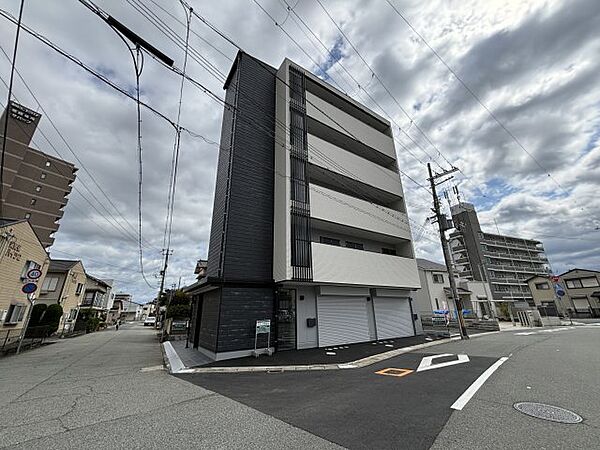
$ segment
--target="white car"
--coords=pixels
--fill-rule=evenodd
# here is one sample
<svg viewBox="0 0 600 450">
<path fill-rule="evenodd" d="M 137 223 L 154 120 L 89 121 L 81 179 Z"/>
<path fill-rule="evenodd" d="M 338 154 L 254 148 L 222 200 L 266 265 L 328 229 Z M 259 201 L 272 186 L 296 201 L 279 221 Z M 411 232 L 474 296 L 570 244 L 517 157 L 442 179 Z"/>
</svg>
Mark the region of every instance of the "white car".
<svg viewBox="0 0 600 450">
<path fill-rule="evenodd" d="M 156 317 L 154 316 L 148 316 L 144 321 L 143 325 L 146 326 L 154 326 L 156 323 Z"/>
</svg>

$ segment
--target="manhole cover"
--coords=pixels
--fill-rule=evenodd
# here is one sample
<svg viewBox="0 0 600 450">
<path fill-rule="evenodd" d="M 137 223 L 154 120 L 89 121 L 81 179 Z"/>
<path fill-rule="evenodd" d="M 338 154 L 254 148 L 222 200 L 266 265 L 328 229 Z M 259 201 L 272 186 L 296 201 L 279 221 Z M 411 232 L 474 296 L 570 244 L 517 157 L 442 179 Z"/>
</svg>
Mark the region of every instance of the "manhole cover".
<svg viewBox="0 0 600 450">
<path fill-rule="evenodd" d="M 520 402 L 513 405 L 516 410 L 530 416 L 545 420 L 568 424 L 576 424 L 582 422 L 583 418 L 574 412 L 558 407 L 539 403 L 527 402 Z"/>
</svg>

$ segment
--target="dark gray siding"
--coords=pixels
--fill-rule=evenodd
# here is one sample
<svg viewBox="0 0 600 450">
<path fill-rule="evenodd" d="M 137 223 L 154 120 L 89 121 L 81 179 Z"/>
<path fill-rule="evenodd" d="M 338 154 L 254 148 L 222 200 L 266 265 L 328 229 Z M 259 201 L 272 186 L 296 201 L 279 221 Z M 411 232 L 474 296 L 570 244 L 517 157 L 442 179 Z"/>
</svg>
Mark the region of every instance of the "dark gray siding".
<svg viewBox="0 0 600 450">
<path fill-rule="evenodd" d="M 199 345 L 202 347 L 214 352 L 217 352 L 217 342 L 219 319 L 219 315 L 221 296 L 221 290 L 218 289 L 204 294 L 202 303 L 203 307 L 201 317 L 201 325 L 199 335 Z"/>
<path fill-rule="evenodd" d="M 220 321 L 218 344 L 218 352 L 234 351 L 254 348 L 255 330 L 256 320 L 269 319 L 273 320 L 273 302 L 274 295 L 272 287 L 259 288 L 247 287 L 224 287 L 222 293 Z M 258 343 L 259 347 L 265 347 L 267 336 L 262 334 Z"/>
</svg>

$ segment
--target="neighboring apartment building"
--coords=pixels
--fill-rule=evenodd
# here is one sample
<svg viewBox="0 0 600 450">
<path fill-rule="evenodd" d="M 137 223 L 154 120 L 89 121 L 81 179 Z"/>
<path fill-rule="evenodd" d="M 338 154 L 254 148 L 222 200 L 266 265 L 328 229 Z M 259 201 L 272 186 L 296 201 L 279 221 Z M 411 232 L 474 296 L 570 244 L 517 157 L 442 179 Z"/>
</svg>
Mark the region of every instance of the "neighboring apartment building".
<svg viewBox="0 0 600 450">
<path fill-rule="evenodd" d="M 312 74 L 287 59 L 276 69 L 240 51 L 225 84 L 227 102 L 235 106 L 224 111 L 206 277 L 186 289 L 193 297 L 192 335 L 194 346 L 213 359 L 224 359 L 250 354 L 255 346 L 256 320 L 272 320 L 272 340 L 267 344 L 265 335 L 259 335 L 259 347 L 274 346 L 278 350 L 327 346 L 415 335 L 410 292 L 420 286 L 390 123 Z"/>
<path fill-rule="evenodd" d="M 87 276 L 82 262 L 77 260 L 66 260 L 52 259 L 49 266 L 46 277 L 42 286 L 38 300 L 40 303 L 61 305 L 63 309 L 63 315 L 59 323 L 58 333 L 67 333 L 72 331 L 77 317 L 80 304 L 83 302 Z"/>
<path fill-rule="evenodd" d="M 5 163 L 2 196 L 3 206 L 2 215 L 6 217 L 28 219 L 43 245 L 47 248 L 54 242 L 54 234 L 59 228 L 59 220 L 63 215 L 77 170 L 72 164 L 29 147 L 41 117 L 38 113 L 12 101 L 9 104 L 7 140 L 5 155 Z M 5 110 L 0 121 L 0 137 L 2 136 L 7 111 Z"/>
<path fill-rule="evenodd" d="M 600 271 L 581 269 L 576 268 L 568 271 L 560 275 L 561 286 L 565 289 L 572 314 L 573 317 L 600 317 Z"/>
<path fill-rule="evenodd" d="M 26 277 L 29 269 L 38 269 L 42 270 L 42 276 L 34 282 L 38 287 L 38 292 L 48 269 L 49 259 L 45 249 L 30 224 L 27 220 L 0 219 L 0 340 L 0 347 L 4 346 L 17 341 L 28 315 L 30 303 L 26 294 L 22 292 L 23 285 L 29 282 Z"/>
<path fill-rule="evenodd" d="M 81 307 L 85 307 L 100 311 L 106 311 L 109 309 L 108 304 L 112 294 L 112 287 L 110 283 L 87 274 L 86 277 L 85 294 L 80 304 Z"/>
<path fill-rule="evenodd" d="M 541 241 L 484 232 L 481 229 L 474 206 L 468 203 L 461 203 L 451 208 L 453 223 L 457 231 L 450 234 L 449 244 L 458 277 L 481 281 L 488 280 L 492 288 L 492 296 L 495 301 L 511 302 L 517 309 L 525 309 L 535 305 L 527 280 L 534 275 L 548 276 L 549 272 L 548 262 Z"/>
<path fill-rule="evenodd" d="M 446 269 L 445 265 L 424 259 L 417 258 L 421 288 L 413 293 L 415 309 L 423 315 L 446 310 L 455 311 L 456 307 L 453 301 L 449 280 L 449 275 Z M 488 317 L 493 319 L 496 315 L 491 296 L 491 287 L 485 282 L 456 278 L 458 293 L 463 303 L 463 310 L 468 312 L 467 315 L 481 318 Z"/>
<path fill-rule="evenodd" d="M 155 309 L 156 311 L 156 305 L 154 302 L 150 302 L 145 304 L 142 306 L 142 311 L 140 319 L 143 320 L 150 316 L 156 316 Z"/>
<path fill-rule="evenodd" d="M 140 320 L 142 313 L 142 306 L 134 302 L 131 294 L 123 293 L 119 293 L 115 295 L 114 302 L 119 301 L 122 306 L 120 318 L 124 320 Z"/>
</svg>

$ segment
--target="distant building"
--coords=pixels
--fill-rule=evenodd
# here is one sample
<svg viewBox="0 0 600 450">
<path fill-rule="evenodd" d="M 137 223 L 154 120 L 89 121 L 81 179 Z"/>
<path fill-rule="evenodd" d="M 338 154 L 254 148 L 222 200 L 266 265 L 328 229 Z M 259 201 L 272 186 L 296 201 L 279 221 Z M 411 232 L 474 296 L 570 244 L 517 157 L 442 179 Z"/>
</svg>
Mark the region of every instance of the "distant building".
<svg viewBox="0 0 600 450">
<path fill-rule="evenodd" d="M 30 303 L 26 294 L 21 291 L 23 286 L 27 281 L 27 272 L 32 269 L 40 269 L 43 275 L 35 281 L 39 289 L 43 283 L 49 264 L 49 258 L 42 244 L 27 219 L 16 220 L 0 218 L 0 348 L 17 342 L 25 322 L 29 309 Z"/>
<path fill-rule="evenodd" d="M 100 311 L 104 311 L 108 310 L 108 302 L 112 292 L 112 286 L 107 282 L 87 274 L 85 290 L 85 294 L 83 299 L 80 304 L 81 307 L 86 307 Z"/>
<path fill-rule="evenodd" d="M 193 345 L 210 358 L 219 360 L 252 354 L 254 348 L 257 321 L 269 320 L 272 324 L 271 343 L 262 334 L 257 345 L 282 350 L 329 346 L 415 335 L 415 328 L 410 301 L 410 292 L 420 286 L 391 125 L 389 121 L 288 59 L 278 69 L 239 51 L 225 84 L 227 101 L 234 106 L 224 111 L 206 276 L 186 290 L 193 298 L 192 327 L 191 333 Z"/>
<path fill-rule="evenodd" d="M 151 302 L 144 304 L 142 307 L 142 311 L 141 315 L 140 320 L 145 320 L 147 317 L 152 316 L 156 316 L 156 303 L 152 302 Z"/>
<path fill-rule="evenodd" d="M 527 309 L 535 305 L 527 280 L 535 275 L 548 276 L 549 272 L 548 262 L 542 243 L 536 240 L 497 234 L 482 231 L 478 219 L 474 206 L 468 203 L 461 203 L 451 208 L 453 223 L 457 231 L 451 233 L 449 241 L 452 255 L 457 274 L 461 278 L 480 281 L 488 280 L 492 289 L 491 294 L 494 301 L 508 302 L 518 309 Z"/>
<path fill-rule="evenodd" d="M 142 305 L 139 304 L 133 301 L 133 298 L 131 294 L 123 293 L 117 293 L 114 298 L 114 302 L 120 302 L 122 306 L 120 317 L 123 320 L 140 320 L 142 313 Z"/>
<path fill-rule="evenodd" d="M 83 301 L 87 276 L 82 262 L 78 260 L 70 260 L 52 259 L 38 297 L 38 302 L 48 304 L 60 304 L 64 310 L 59 324 L 58 333 L 67 333 L 73 331 L 81 302 Z"/>
<path fill-rule="evenodd" d="M 59 221 L 63 215 L 77 170 L 74 165 L 30 147 L 33 136 L 41 117 L 38 113 L 11 101 L 8 110 L 8 125 L 2 198 L 3 205 L 2 216 L 17 219 L 28 219 L 43 245 L 47 248 L 54 242 L 54 234 L 59 228 Z M 0 136 L 2 135 L 7 114 L 5 110 L 0 121 Z"/>
<path fill-rule="evenodd" d="M 437 311 L 441 312 L 446 310 L 455 311 L 456 307 L 452 299 L 449 276 L 445 265 L 424 259 L 417 258 L 421 289 L 414 291 L 412 295 L 414 300 L 414 307 L 421 315 L 433 313 Z M 463 304 L 463 308 L 467 316 L 475 316 L 479 318 L 488 317 L 492 318 L 496 316 L 496 312 L 492 302 L 491 290 L 487 282 L 456 278 L 457 288 Z"/>
</svg>

